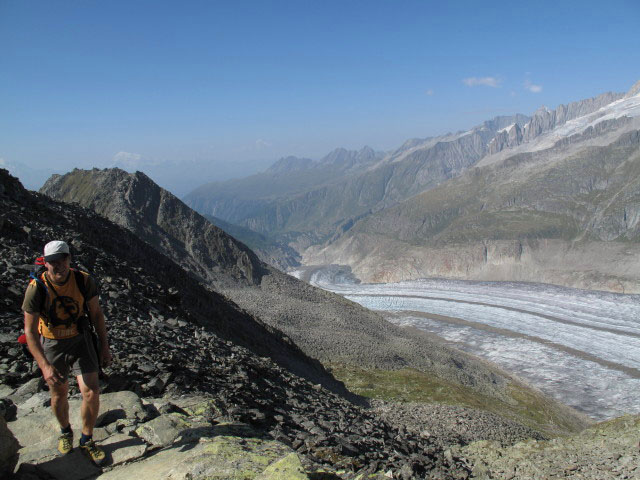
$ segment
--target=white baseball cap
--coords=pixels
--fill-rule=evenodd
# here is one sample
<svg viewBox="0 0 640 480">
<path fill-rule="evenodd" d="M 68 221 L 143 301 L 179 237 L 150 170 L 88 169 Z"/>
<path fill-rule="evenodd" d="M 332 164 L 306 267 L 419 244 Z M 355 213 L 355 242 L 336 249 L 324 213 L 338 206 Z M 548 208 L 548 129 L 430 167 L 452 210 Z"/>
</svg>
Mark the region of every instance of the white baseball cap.
<svg viewBox="0 0 640 480">
<path fill-rule="evenodd" d="M 44 248 L 44 261 L 49 262 L 54 261 L 64 257 L 65 255 L 69 255 L 70 253 L 68 245 L 63 241 L 55 240 L 57 241 L 52 241 L 46 244 Z"/>
</svg>

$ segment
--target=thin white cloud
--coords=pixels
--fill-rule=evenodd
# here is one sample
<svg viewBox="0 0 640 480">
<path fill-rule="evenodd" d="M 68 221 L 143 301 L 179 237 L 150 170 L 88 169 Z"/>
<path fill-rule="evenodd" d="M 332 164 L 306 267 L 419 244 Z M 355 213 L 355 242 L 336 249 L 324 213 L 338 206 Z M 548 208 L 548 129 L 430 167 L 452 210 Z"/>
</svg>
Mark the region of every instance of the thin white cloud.
<svg viewBox="0 0 640 480">
<path fill-rule="evenodd" d="M 8 163 L 3 159 L 5 158 L 0 158 L 0 166 L 4 167 L 8 167 Z"/>
<path fill-rule="evenodd" d="M 272 146 L 273 145 L 263 139 L 260 139 L 256 140 L 256 149 L 259 150 L 266 149 Z"/>
<path fill-rule="evenodd" d="M 434 91 L 433 89 L 429 89 L 425 92 L 427 96 L 432 96 L 434 95 Z"/>
<path fill-rule="evenodd" d="M 113 156 L 113 163 L 115 166 L 119 166 L 125 169 L 137 168 L 143 163 L 141 154 L 120 151 Z"/>
<path fill-rule="evenodd" d="M 486 86 L 496 88 L 500 87 L 501 81 L 498 77 L 469 77 L 464 79 L 463 78 L 463 83 L 469 87 L 480 86 Z"/>
<path fill-rule="evenodd" d="M 524 88 L 529 91 L 533 93 L 539 93 L 542 91 L 543 87 L 540 85 L 533 84 L 528 78 L 524 83 Z"/>
</svg>

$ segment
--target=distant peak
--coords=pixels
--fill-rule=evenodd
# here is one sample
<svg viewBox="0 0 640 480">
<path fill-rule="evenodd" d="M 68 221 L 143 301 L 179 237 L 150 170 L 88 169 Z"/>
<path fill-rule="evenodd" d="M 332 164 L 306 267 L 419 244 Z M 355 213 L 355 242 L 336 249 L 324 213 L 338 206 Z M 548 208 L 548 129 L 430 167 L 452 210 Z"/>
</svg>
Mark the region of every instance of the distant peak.
<svg viewBox="0 0 640 480">
<path fill-rule="evenodd" d="M 629 98 L 637 95 L 640 94 L 640 80 L 635 83 L 627 93 L 624 98 Z"/>
<path fill-rule="evenodd" d="M 266 172 L 271 173 L 277 173 L 294 170 L 300 170 L 308 168 L 313 162 L 313 161 L 307 158 L 300 158 L 293 156 L 287 156 L 289 157 L 284 157 L 277 161 L 270 167 L 268 168 Z"/>
<path fill-rule="evenodd" d="M 536 116 L 538 115 L 549 114 L 551 113 L 551 111 L 547 106 L 543 105 L 542 105 L 535 111 L 533 115 Z"/>
</svg>

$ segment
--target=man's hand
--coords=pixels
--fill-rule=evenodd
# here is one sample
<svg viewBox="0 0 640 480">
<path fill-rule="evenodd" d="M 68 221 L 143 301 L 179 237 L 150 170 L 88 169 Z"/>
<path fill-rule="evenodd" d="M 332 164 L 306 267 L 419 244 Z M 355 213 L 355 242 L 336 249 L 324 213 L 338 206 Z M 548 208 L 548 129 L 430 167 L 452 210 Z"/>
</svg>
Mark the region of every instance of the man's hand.
<svg viewBox="0 0 640 480">
<path fill-rule="evenodd" d="M 103 367 L 107 367 L 111 364 L 112 358 L 112 357 L 109 346 L 107 345 L 106 345 L 101 348 L 100 357 L 100 365 Z"/>
<path fill-rule="evenodd" d="M 63 384 L 65 380 L 63 377 L 53 365 L 48 364 L 41 368 L 43 375 L 44 379 L 50 386 Z"/>
</svg>

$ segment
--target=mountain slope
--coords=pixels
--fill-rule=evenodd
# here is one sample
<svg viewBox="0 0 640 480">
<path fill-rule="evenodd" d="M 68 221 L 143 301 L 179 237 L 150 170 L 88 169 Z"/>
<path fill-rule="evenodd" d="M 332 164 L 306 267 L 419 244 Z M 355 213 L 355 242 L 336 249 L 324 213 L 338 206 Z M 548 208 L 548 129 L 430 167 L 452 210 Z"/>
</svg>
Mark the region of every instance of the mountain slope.
<svg viewBox="0 0 640 480">
<path fill-rule="evenodd" d="M 300 248 L 330 237 L 337 230 L 348 228 L 349 223 L 361 216 L 409 197 L 460 173 L 480 159 L 487 152 L 487 144 L 501 127 L 517 122 L 524 123 L 526 116 L 498 117 L 468 132 L 447 135 L 431 139 L 412 141 L 378 161 L 354 163 L 367 168 L 356 168 L 327 182 L 325 177 L 335 163 L 327 160 L 331 155 L 320 161 L 314 170 L 315 183 L 300 185 L 295 176 L 290 179 L 285 172 L 274 177 L 274 172 L 281 172 L 279 168 L 241 180 L 231 182 L 221 185 L 201 187 L 185 197 L 185 201 L 197 210 L 278 238 L 297 241 Z M 283 183 L 297 186 L 287 191 L 279 187 Z M 256 180 L 263 185 L 261 191 L 253 187 Z M 277 187 L 269 188 L 270 181 Z"/>
<path fill-rule="evenodd" d="M 58 199 L 70 199 L 98 212 L 133 232 L 138 236 L 201 277 L 223 282 L 258 284 L 264 271 L 261 262 L 249 248 L 234 239 L 187 207 L 169 192 L 160 188 L 144 174 L 130 174 L 120 169 L 82 171 L 76 169 L 73 176 L 52 176 L 40 190 L 44 193 L 50 193 L 52 184 L 56 185 Z"/>
<path fill-rule="evenodd" d="M 390 370 L 414 368 L 454 383 L 468 390 L 492 399 L 494 404 L 504 405 L 504 411 L 521 410 L 521 400 L 513 397 L 514 390 L 528 391 L 528 387 L 501 370 L 466 354 L 449 349 L 423 333 L 408 331 L 387 322 L 381 316 L 339 296 L 311 286 L 263 264 L 256 265 L 262 273 L 259 285 L 222 280 L 218 271 L 209 272 L 204 264 L 197 269 L 188 268 L 189 273 L 208 285 L 212 285 L 244 309 L 289 335 L 306 353 L 328 365 L 338 364 L 361 368 L 376 368 Z M 136 202 L 129 204 L 128 198 L 138 197 L 132 189 L 144 174 L 124 174 L 120 171 L 109 170 L 75 171 L 61 177 L 52 177 L 43 188 L 48 195 L 69 202 L 77 201 L 97 209 L 116 221 L 128 218 L 134 209 L 141 218 L 158 219 L 157 227 L 162 223 L 154 206 L 149 204 L 150 211 L 138 211 Z M 543 414 L 544 421 L 554 425 L 554 418 L 562 418 L 567 421 L 561 428 L 574 428 L 583 422 L 580 416 L 546 399 L 544 408 L 554 415 Z M 151 241 L 155 248 L 163 251 L 164 246 L 181 241 L 173 236 L 163 243 Z M 197 228 L 184 220 L 176 219 L 176 223 L 197 236 Z M 165 205 L 165 210 L 179 211 L 187 207 L 174 197 L 173 201 L 179 204 Z M 152 198 L 170 198 L 167 194 L 154 191 L 145 191 Z M 128 196 L 114 198 L 113 191 L 130 192 Z M 203 219 L 195 214 L 186 218 L 197 219 L 198 226 Z M 543 398 L 537 393 L 531 392 L 528 398 Z M 127 213 L 115 210 L 112 205 L 127 209 Z M 193 257 L 183 265 L 188 266 L 197 259 Z M 73 192 L 83 192 L 76 199 Z M 215 246 L 206 244 L 205 251 Z M 122 183 L 114 188 L 113 181 Z M 167 251 L 175 251 L 172 245 Z"/>
<path fill-rule="evenodd" d="M 300 255 L 294 249 L 283 243 L 271 239 L 245 227 L 235 225 L 207 214 L 203 216 L 214 225 L 246 245 L 257 255 L 260 260 L 281 270 L 285 271 L 292 267 L 299 266 Z"/>
<path fill-rule="evenodd" d="M 573 146 L 561 143 L 552 149 L 512 156 L 503 161 L 474 169 L 460 177 L 402 203 L 361 220 L 342 238 L 322 248 L 310 249 L 303 260 L 307 263 L 339 263 L 351 266 L 357 277 L 369 281 L 387 281 L 434 276 L 473 279 L 538 281 L 579 287 L 638 293 L 640 264 L 637 260 L 640 249 L 640 132 L 636 130 L 624 134 L 607 147 L 588 147 L 571 154 Z"/>
<path fill-rule="evenodd" d="M 4 170 L 0 169 L 0 193 L 3 197 L 3 216 L 0 222 L 4 252 L 2 257 L 9 273 L 16 273 L 15 269 L 20 267 L 20 279 L 15 285 L 9 277 L 2 282 L 2 292 L 5 304 L 14 306 L 13 316 L 20 311 L 22 288 L 27 283 L 29 266 L 40 253 L 43 245 L 55 237 L 69 242 L 76 261 L 95 274 L 114 292 L 110 297 L 126 303 L 137 302 L 137 310 L 146 309 L 147 328 L 152 334 L 156 323 L 180 314 L 188 318 L 190 322 L 222 338 L 252 350 L 257 355 L 269 357 L 299 375 L 339 392 L 345 393 L 344 388 L 315 360 L 308 357 L 281 332 L 244 311 L 218 293 L 204 288 L 166 256 L 159 253 L 127 230 L 79 206 L 52 202 L 50 198 L 27 191 Z M 114 305 L 104 313 L 126 322 L 128 307 Z M 147 296 L 151 294 L 164 302 L 153 303 Z"/>
</svg>

